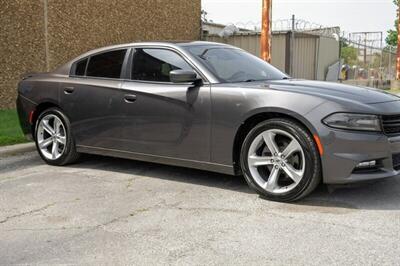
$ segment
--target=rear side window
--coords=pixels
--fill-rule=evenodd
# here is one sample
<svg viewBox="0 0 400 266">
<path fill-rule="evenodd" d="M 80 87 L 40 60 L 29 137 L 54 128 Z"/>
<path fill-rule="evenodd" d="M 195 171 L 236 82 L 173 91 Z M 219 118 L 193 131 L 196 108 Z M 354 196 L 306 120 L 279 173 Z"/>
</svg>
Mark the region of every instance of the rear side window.
<svg viewBox="0 0 400 266">
<path fill-rule="evenodd" d="M 136 49 L 133 57 L 131 79 L 134 80 L 148 81 L 163 82 L 170 82 L 170 72 L 173 70 L 193 70 L 191 66 L 180 56 L 176 53 L 172 51 L 163 49 L 156 49 L 152 48 L 150 49 Z"/>
<path fill-rule="evenodd" d="M 85 74 L 86 67 L 88 59 L 86 57 L 86 59 L 79 61 L 76 65 L 75 72 L 75 76 L 84 76 Z"/>
<path fill-rule="evenodd" d="M 126 48 L 125 50 L 119 50 L 107 52 L 93 56 L 90 58 L 88 66 L 86 75 L 93 77 L 116 78 L 120 78 L 121 74 L 122 67 L 126 52 Z"/>
</svg>

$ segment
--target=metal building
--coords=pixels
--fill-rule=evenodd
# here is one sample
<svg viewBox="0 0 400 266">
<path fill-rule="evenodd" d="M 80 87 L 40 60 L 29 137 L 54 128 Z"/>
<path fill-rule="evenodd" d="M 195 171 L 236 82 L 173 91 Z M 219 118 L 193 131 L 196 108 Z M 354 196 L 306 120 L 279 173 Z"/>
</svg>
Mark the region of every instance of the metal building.
<svg viewBox="0 0 400 266">
<path fill-rule="evenodd" d="M 293 44 L 292 41 L 292 32 L 274 32 L 272 35 L 272 64 L 281 70 L 296 78 L 301 78 L 315 80 L 325 80 L 329 66 L 339 61 L 340 50 L 339 41 L 333 38 L 309 33 L 295 33 Z M 236 46 L 248 51 L 256 56 L 260 56 L 260 38 L 261 34 L 257 32 L 239 32 L 227 38 L 222 38 L 217 35 L 208 35 L 204 36 L 204 40 L 225 43 Z M 293 49 L 293 57 L 290 56 Z M 292 72 L 291 70 L 292 63 Z"/>
</svg>

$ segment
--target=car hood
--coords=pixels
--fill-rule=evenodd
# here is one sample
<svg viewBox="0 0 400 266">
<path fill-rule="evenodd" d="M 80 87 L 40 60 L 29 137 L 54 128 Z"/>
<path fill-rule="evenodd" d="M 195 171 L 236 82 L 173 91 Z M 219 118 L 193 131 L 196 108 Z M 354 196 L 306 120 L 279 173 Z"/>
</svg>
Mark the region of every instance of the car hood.
<svg viewBox="0 0 400 266">
<path fill-rule="evenodd" d="M 399 101 L 400 97 L 386 92 L 385 91 L 371 88 L 347 85 L 338 83 L 315 81 L 302 80 L 288 79 L 290 80 L 269 81 L 265 83 L 256 85 L 278 90 L 293 91 L 300 93 L 315 95 L 324 98 L 332 99 L 339 98 L 344 100 L 360 102 L 366 104 L 372 104 L 389 102 L 394 101 Z M 250 86 L 251 83 L 247 83 L 244 87 Z"/>
</svg>

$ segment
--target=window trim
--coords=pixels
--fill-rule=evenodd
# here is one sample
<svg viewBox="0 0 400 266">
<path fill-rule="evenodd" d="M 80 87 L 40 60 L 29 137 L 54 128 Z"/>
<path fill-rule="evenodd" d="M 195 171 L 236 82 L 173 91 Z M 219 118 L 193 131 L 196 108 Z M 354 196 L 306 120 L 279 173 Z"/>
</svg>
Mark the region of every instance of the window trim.
<svg viewBox="0 0 400 266">
<path fill-rule="evenodd" d="M 86 72 L 89 60 L 89 57 L 86 57 L 82 58 L 74 62 L 71 67 L 70 70 L 69 76 L 72 77 L 72 76 L 77 77 L 84 77 L 86 76 Z M 77 66 L 80 62 L 84 61 L 87 60 L 85 67 L 85 70 L 83 75 L 76 75 L 76 72 Z"/>
<path fill-rule="evenodd" d="M 164 85 L 178 84 L 171 82 L 159 82 L 151 81 L 131 80 L 131 69 L 132 65 L 133 55 L 136 49 L 160 49 L 169 50 L 181 56 L 183 60 L 191 66 L 196 73 L 200 76 L 203 81 L 203 85 L 209 85 L 211 84 L 207 77 L 196 65 L 191 58 L 186 55 L 177 49 L 173 47 L 161 45 L 142 45 L 138 45 L 123 47 L 119 47 L 112 49 L 100 51 L 81 58 L 72 63 L 70 70 L 69 76 L 70 78 L 85 79 L 91 79 L 108 80 L 143 83 L 159 85 L 166 84 Z M 115 51 L 116 50 L 127 50 L 122 67 L 121 74 L 120 78 L 116 78 L 96 77 L 87 76 L 87 70 L 89 63 L 91 57 L 100 54 L 108 52 Z M 76 64 L 84 59 L 88 59 L 86 67 L 84 76 L 79 76 L 72 74 L 74 69 L 76 68 Z M 192 83 L 180 83 L 180 85 L 192 85 Z"/>
<path fill-rule="evenodd" d="M 167 50 L 172 52 L 176 54 L 182 58 L 196 73 L 203 80 L 203 84 L 209 84 L 209 82 L 205 75 L 201 72 L 195 64 L 185 55 L 178 50 L 171 47 L 163 46 L 152 46 L 142 45 L 132 46 L 130 57 L 127 65 L 126 74 L 127 81 L 134 82 L 150 84 L 154 84 L 158 85 L 162 84 L 169 85 L 173 84 L 177 84 L 178 83 L 168 82 L 156 81 L 136 80 L 132 79 L 132 73 L 133 61 L 134 53 L 135 53 L 137 49 L 152 49 Z M 191 83 L 179 83 L 182 85 L 189 85 L 193 83 Z"/>
</svg>

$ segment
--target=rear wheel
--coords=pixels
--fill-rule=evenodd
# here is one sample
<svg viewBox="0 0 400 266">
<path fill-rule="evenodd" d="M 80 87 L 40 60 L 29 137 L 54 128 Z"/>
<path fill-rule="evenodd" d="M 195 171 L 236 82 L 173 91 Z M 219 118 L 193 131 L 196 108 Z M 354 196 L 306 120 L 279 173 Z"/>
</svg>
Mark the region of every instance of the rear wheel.
<svg viewBox="0 0 400 266">
<path fill-rule="evenodd" d="M 241 154 L 241 166 L 245 177 L 249 185 L 259 193 L 269 199 L 279 201 L 288 202 L 298 200 L 304 197 L 313 191 L 320 181 L 321 171 L 319 154 L 312 137 L 302 126 L 295 122 L 287 119 L 272 119 L 259 124 L 252 129 L 247 136 L 243 144 Z"/>
<path fill-rule="evenodd" d="M 35 133 L 35 140 L 37 149 L 40 155 L 45 162 L 52 165 L 57 165 L 59 166 L 69 164 L 75 162 L 79 157 L 79 153 L 76 152 L 75 144 L 71 134 L 69 119 L 64 115 L 60 109 L 56 108 L 50 108 L 41 113 L 37 119 Z"/>
</svg>

